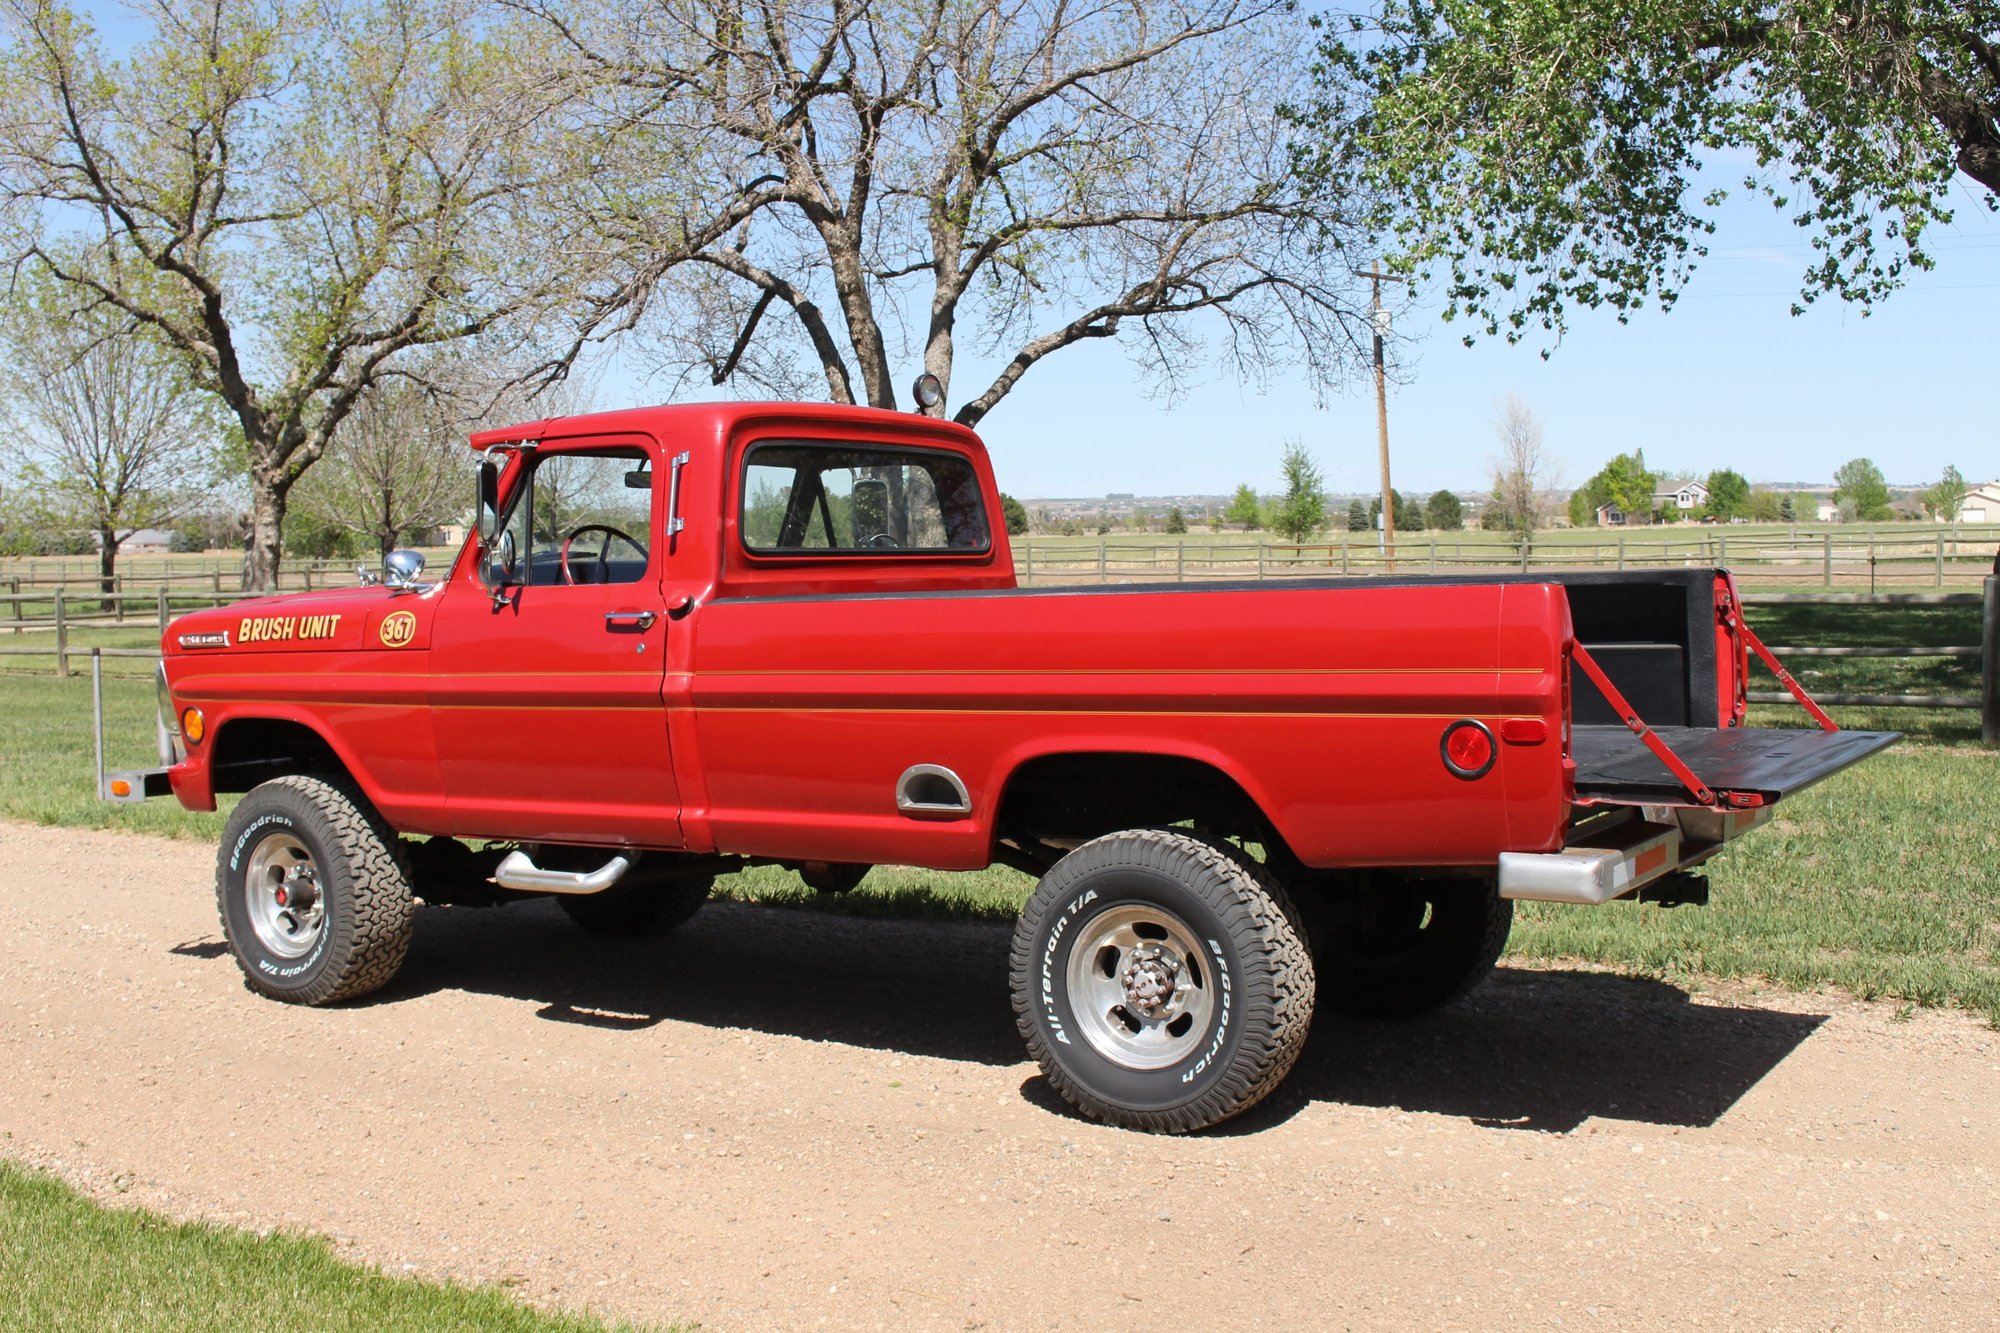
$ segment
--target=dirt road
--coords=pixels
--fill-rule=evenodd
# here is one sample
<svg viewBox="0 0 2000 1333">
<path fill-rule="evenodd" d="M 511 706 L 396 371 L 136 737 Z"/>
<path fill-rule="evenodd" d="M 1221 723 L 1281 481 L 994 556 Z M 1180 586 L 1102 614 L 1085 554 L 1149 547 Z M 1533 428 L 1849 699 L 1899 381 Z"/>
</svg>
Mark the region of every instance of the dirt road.
<svg viewBox="0 0 2000 1333">
<path fill-rule="evenodd" d="M 1287 1091 L 1219 1134 L 1154 1139 L 1079 1122 L 1056 1105 L 1021 1054 L 1004 991 L 1005 931 L 988 926 L 880 923 L 715 904 L 670 940 L 612 944 L 581 935 L 548 906 L 424 911 L 402 979 L 366 1003 L 315 1012 L 253 998 L 223 951 L 212 905 L 212 852 L 195 844 L 0 826 L 0 1154 L 56 1169 L 101 1197 L 236 1223 L 318 1230 L 385 1268 L 508 1283 L 529 1299 L 717 1329 L 1391 1327 L 1993 1328 L 2000 1297 L 2000 1036 L 1972 1019 L 1815 996 L 1693 996 L 1658 982 L 1579 972 L 1507 969 L 1469 1002 L 1411 1026 L 1320 1023 Z"/>
</svg>

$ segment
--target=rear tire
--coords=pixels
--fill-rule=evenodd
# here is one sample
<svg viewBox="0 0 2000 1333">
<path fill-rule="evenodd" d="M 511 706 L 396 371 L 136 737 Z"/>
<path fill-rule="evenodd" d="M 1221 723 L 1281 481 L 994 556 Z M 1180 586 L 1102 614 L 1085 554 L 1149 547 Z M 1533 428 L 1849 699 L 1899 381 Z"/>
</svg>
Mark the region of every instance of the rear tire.
<svg viewBox="0 0 2000 1333">
<path fill-rule="evenodd" d="M 1411 1019 L 1460 998 L 1489 976 L 1506 945 L 1513 915 L 1513 900 L 1500 898 L 1495 881 L 1397 881 L 1377 879 L 1323 899 L 1324 920 L 1315 940 L 1321 1003 L 1346 1016 L 1375 1019 Z"/>
<path fill-rule="evenodd" d="M 1234 847 L 1177 830 L 1119 832 L 1082 845 L 1057 862 L 1032 894 L 1014 933 L 1010 978 L 1018 1026 L 1052 1088 L 1085 1116 L 1133 1129 L 1181 1134 L 1216 1124 L 1252 1106 L 1277 1086 L 1295 1063 L 1308 1031 L 1314 998 L 1314 968 L 1297 914 L 1282 891 Z"/>
<path fill-rule="evenodd" d="M 557 895 L 558 906 L 575 924 L 592 933 L 613 936 L 641 936 L 665 934 L 688 922 L 708 899 L 714 877 L 696 875 L 661 881 L 622 882 L 599 893 L 584 895 Z"/>
<path fill-rule="evenodd" d="M 289 776 L 261 784 L 243 797 L 225 826 L 218 857 L 217 892 L 222 928 L 249 987 L 269 997 L 298 1004 L 325 1005 L 361 996 L 387 983 L 401 967 L 411 938 L 414 909 L 408 873 L 397 837 L 356 791 L 320 777 Z"/>
</svg>

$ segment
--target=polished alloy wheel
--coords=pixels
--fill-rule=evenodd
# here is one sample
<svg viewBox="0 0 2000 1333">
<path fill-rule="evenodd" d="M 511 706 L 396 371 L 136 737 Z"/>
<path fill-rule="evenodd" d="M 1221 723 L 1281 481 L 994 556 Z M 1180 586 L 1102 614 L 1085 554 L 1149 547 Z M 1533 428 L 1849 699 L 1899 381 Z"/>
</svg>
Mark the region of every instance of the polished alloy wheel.
<svg viewBox="0 0 2000 1333">
<path fill-rule="evenodd" d="M 285 832 L 272 832 L 260 840 L 252 852 L 242 886 L 247 917 L 259 944 L 277 958 L 294 959 L 307 955 L 317 943 L 325 927 L 325 912 L 318 869 L 308 849 L 296 838 Z"/>
<path fill-rule="evenodd" d="M 1215 986 L 1198 937 L 1181 918 L 1155 905 L 1129 903 L 1111 906 L 1083 924 L 1068 960 L 1067 981 L 1079 1031 L 1094 1050 L 1120 1066 L 1136 1070 L 1160 1069 L 1186 1059 L 1208 1035 L 1208 1024 L 1215 1005 Z"/>
</svg>

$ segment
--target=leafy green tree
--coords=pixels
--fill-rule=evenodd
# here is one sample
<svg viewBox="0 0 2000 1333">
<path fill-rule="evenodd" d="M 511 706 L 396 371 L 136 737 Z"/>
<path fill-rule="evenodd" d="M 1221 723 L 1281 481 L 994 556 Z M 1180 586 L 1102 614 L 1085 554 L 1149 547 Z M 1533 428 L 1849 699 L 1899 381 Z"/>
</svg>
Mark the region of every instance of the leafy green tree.
<svg viewBox="0 0 2000 1333">
<path fill-rule="evenodd" d="M 1449 490 L 1441 489 L 1433 494 L 1425 504 L 1424 511 L 1428 527 L 1440 531 L 1456 531 L 1462 529 L 1464 520 L 1463 506 L 1457 495 Z"/>
<path fill-rule="evenodd" d="M 1957 518 L 1969 489 L 1965 479 L 1955 465 L 1946 465 L 1939 482 L 1926 490 L 1921 497 L 1926 514 L 1941 521 L 1951 521 Z"/>
<path fill-rule="evenodd" d="M 2000 12 L 1991 0 L 1750 0 L 1724 6 L 1705 0 L 1562 4 L 1522 0 L 1387 0 L 1370 16 L 1323 20 L 1321 100 L 1295 114 L 1315 146 L 1300 155 L 1336 198 L 1384 197 L 1378 222 L 1397 233 L 1410 268 L 1448 267 L 1450 311 L 1512 341 L 1535 329 L 1558 337 L 1573 307 L 1611 306 L 1621 317 L 1652 299 L 1671 307 L 1700 257 L 1724 191 L 1696 195 L 1689 180 L 1709 156 L 1727 152 L 1756 161 L 1743 186 L 1789 214 L 1814 249 L 1793 312 L 1825 293 L 1868 304 L 1896 288 L 1908 269 L 1932 266 L 1922 241 L 1931 224 L 1950 220 L 1949 193 L 1961 173 L 1992 203 L 2000 186 Z"/>
<path fill-rule="evenodd" d="M 1752 488 L 1749 499 L 1749 517 L 1755 522 L 1777 522 L 1783 518 L 1783 508 L 1781 496 L 1765 487 Z"/>
<path fill-rule="evenodd" d="M 1595 523 L 1595 513 L 1599 503 L 1591 492 L 1585 488 L 1580 488 L 1572 492 L 1567 503 L 1568 517 L 1573 527 L 1584 527 Z"/>
<path fill-rule="evenodd" d="M 1737 518 L 1749 517 L 1750 507 L 1750 488 L 1747 480 L 1735 471 L 1728 469 L 1718 469 L 1710 473 L 1706 480 L 1708 495 L 1705 505 L 1708 515 L 1725 522 Z"/>
<path fill-rule="evenodd" d="M 1365 532 L 1371 527 L 1371 515 L 1369 510 L 1358 497 L 1349 504 L 1346 524 L 1348 532 Z"/>
<path fill-rule="evenodd" d="M 1246 482 L 1238 487 L 1223 514 L 1225 521 L 1238 526 L 1245 530 L 1252 530 L 1260 526 L 1263 516 L 1256 491 Z"/>
<path fill-rule="evenodd" d="M 1413 532 L 1426 530 L 1425 509 L 1412 499 L 1407 498 L 1398 490 L 1392 488 L 1391 494 L 1397 532 Z M 1370 501 L 1366 526 L 1372 530 L 1381 511 L 1381 503 L 1379 497 Z"/>
<path fill-rule="evenodd" d="M 1675 501 L 1669 499 L 1654 512 L 1658 522 L 1664 524 L 1671 524 L 1681 522 L 1684 516 L 1683 512 Z"/>
<path fill-rule="evenodd" d="M 1642 450 L 1616 455 L 1586 483 L 1584 489 L 1592 498 L 1592 511 L 1602 504 L 1614 504 L 1629 516 L 1643 516 L 1650 511 L 1660 476 L 1646 468 Z"/>
<path fill-rule="evenodd" d="M 1291 542 L 1303 542 L 1321 531 L 1327 524 L 1326 496 L 1323 473 L 1310 453 L 1299 440 L 1286 444 L 1281 463 L 1284 492 L 1274 503 L 1271 525 L 1275 532 Z"/>
<path fill-rule="evenodd" d="M 1164 521 L 1163 529 L 1166 534 L 1187 534 L 1189 526 L 1185 515 L 1181 507 L 1177 504 L 1170 508 Z"/>
<path fill-rule="evenodd" d="M 107 310 L 148 331 L 232 422 L 247 456 L 251 518 L 245 587 L 274 588 L 290 491 L 372 385 L 407 375 L 426 349 L 478 339 L 499 355 L 503 330 L 527 331 L 580 310 L 601 246 L 566 232 L 574 210 L 530 207 L 597 158 L 554 116 L 540 30 L 496 7 L 475 20 L 457 0 L 385 0 L 344 6 L 297 0 L 156 0 L 136 10 L 142 31 L 122 59 L 108 55 L 85 20 L 62 0 L 29 0 L 0 8 L 8 115 L 0 118 L 0 189 L 11 261 L 62 283 L 73 311 Z"/>
<path fill-rule="evenodd" d="M 1834 474 L 1836 488 L 1833 494 L 1834 502 L 1842 507 L 1844 514 L 1850 510 L 1854 518 L 1863 522 L 1882 521 L 1894 518 L 1888 487 L 1881 471 L 1869 458 L 1858 458 L 1842 465 Z"/>
<path fill-rule="evenodd" d="M 1009 535 L 1023 535 L 1029 530 L 1029 518 L 1024 505 L 1014 497 L 1002 492 L 1000 499 L 1005 529 Z"/>
</svg>

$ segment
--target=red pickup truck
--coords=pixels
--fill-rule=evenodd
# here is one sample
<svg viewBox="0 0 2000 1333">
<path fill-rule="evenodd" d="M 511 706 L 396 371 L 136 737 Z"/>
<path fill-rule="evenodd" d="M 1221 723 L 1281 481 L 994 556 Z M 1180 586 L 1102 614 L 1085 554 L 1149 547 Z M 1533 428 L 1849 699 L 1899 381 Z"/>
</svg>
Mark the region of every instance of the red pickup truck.
<svg viewBox="0 0 2000 1333">
<path fill-rule="evenodd" d="M 1018 589 L 988 456 L 972 431 L 923 417 L 833 406 L 736 404 L 653 408 L 537 422 L 478 434 L 478 530 L 433 582 L 412 553 L 395 553 L 376 585 L 281 596 L 183 616 L 163 634 L 161 770 L 113 775 L 110 790 L 213 810 L 219 792 L 246 792 L 228 820 L 217 864 L 221 923 L 251 988 L 278 999 L 317 1005 L 363 995 L 398 971 L 411 934 L 414 902 L 489 903 L 553 894 L 577 925 L 604 932 L 666 931 L 697 911 L 717 874 L 755 863 L 791 866 L 819 890 L 843 891 L 879 862 L 961 871 L 1003 862 L 1040 878 L 1015 931 L 1011 986 L 1020 1029 L 1052 1085 L 1085 1114 L 1144 1130 L 1192 1131 L 1253 1105 L 1288 1073 L 1316 1004 L 1364 1015 L 1409 1016 L 1453 999 L 1487 975 L 1506 940 L 1514 901 L 1705 900 L 1695 868 L 1791 793 L 1891 743 L 1894 733 L 1745 728 L 1749 633 L 1725 571 L 1686 569 L 1575 575 Z"/>
</svg>

